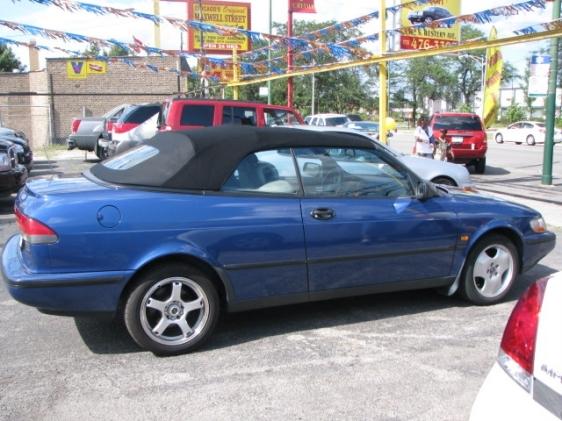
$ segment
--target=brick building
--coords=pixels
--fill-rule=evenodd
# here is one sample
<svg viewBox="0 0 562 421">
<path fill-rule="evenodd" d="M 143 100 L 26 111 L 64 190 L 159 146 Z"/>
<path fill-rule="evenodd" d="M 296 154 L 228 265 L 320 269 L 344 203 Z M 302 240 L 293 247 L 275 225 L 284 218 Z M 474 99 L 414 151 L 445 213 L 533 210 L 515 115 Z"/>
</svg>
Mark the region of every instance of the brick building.
<svg viewBox="0 0 562 421">
<path fill-rule="evenodd" d="M 69 74 L 67 68 L 69 60 L 80 61 L 78 58 L 46 59 L 46 69 L 24 73 L 0 73 L 0 121 L 3 126 L 25 131 L 34 149 L 53 143 L 63 144 L 70 131 L 70 125 L 73 117 L 85 115 L 101 115 L 118 104 L 160 101 L 175 93 L 185 91 L 186 81 L 176 73 L 162 70 L 156 73 L 147 68 L 132 67 L 122 62 L 108 63 L 106 73 L 90 74 L 82 78 L 76 78 Z M 174 57 L 129 57 L 130 61 L 137 65 L 148 64 L 160 69 L 177 67 L 178 59 Z"/>
</svg>

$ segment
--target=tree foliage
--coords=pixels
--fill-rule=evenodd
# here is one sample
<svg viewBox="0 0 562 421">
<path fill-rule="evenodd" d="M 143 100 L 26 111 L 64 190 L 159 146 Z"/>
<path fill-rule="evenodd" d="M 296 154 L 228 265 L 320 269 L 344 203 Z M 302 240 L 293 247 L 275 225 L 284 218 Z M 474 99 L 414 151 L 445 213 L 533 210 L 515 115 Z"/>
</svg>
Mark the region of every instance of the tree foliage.
<svg viewBox="0 0 562 421">
<path fill-rule="evenodd" d="M 25 70 L 25 66 L 23 66 L 21 62 L 17 59 L 15 55 L 9 46 L 0 44 L 0 72 L 4 72 L 23 71 Z"/>
</svg>

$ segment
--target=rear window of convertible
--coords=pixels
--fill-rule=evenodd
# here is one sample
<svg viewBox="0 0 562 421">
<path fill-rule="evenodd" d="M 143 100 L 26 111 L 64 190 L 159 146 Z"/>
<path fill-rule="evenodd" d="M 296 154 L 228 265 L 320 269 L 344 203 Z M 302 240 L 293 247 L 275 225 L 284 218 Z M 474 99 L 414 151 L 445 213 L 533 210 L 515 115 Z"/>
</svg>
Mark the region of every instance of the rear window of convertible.
<svg viewBox="0 0 562 421">
<path fill-rule="evenodd" d="M 147 145 L 144 145 L 134 148 L 122 154 L 116 156 L 103 162 L 102 165 L 113 170 L 125 170 L 130 169 L 140 164 L 157 155 L 160 152 L 155 147 Z"/>
</svg>

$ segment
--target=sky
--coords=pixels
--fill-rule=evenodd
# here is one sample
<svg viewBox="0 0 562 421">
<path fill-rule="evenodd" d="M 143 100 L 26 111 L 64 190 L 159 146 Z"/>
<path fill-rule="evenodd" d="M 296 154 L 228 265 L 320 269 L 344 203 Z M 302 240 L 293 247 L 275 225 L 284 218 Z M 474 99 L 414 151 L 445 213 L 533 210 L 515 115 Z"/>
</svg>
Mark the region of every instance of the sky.
<svg viewBox="0 0 562 421">
<path fill-rule="evenodd" d="M 71 32 L 88 36 L 131 42 L 133 35 L 147 45 L 154 46 L 153 24 L 146 20 L 94 15 L 86 12 L 67 12 L 52 6 L 45 6 L 26 0 L 0 0 L 3 7 L 1 19 L 55 30 Z M 365 15 L 378 9 L 379 2 L 375 0 L 315 0 L 317 14 L 295 14 L 295 19 L 321 21 L 335 20 L 340 22 Z M 549 21 L 551 17 L 551 3 L 547 3 L 547 9 L 531 13 L 524 13 L 506 18 L 498 18 L 494 23 L 498 31 L 498 36 L 513 35 L 512 31 L 532 24 Z M 530 53 L 548 45 L 543 41 L 501 48 L 504 58 L 511 63 L 522 73 Z M 239 0 L 251 3 L 252 31 L 268 32 L 268 20 L 269 0 Z M 152 13 L 153 0 L 83 0 L 90 3 L 121 8 L 133 8 L 138 11 Z M 496 0 L 492 2 L 483 0 L 463 0 L 461 13 L 465 14 L 522 1 Z M 180 49 L 180 31 L 165 23 L 161 29 L 162 49 Z M 161 1 L 161 15 L 179 18 L 186 18 L 187 14 L 185 3 Z M 272 0 L 272 13 L 274 22 L 287 22 L 287 0 Z M 85 50 L 87 44 L 67 43 L 40 38 L 35 38 L 39 45 L 55 46 L 72 50 Z M 0 26 L 0 37 L 25 42 L 33 38 L 28 35 Z M 27 48 L 11 47 L 23 64 L 28 64 Z M 377 21 L 372 21 L 361 28 L 365 33 L 371 34 L 377 32 Z M 61 57 L 60 53 L 42 53 L 40 57 Z M 483 32 L 488 33 L 492 25 L 477 25 Z M 387 6 L 393 5 L 396 0 L 387 0 Z M 389 18 L 388 27 L 393 22 Z"/>
</svg>

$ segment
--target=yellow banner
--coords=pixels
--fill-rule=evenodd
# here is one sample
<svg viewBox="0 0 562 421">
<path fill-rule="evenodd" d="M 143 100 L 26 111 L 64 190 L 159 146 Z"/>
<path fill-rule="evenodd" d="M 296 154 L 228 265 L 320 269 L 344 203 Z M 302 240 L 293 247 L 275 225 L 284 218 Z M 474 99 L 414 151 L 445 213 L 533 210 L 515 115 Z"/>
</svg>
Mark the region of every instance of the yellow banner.
<svg viewBox="0 0 562 421">
<path fill-rule="evenodd" d="M 250 3 L 221 2 L 217 1 L 209 2 L 202 2 L 202 14 L 200 9 L 199 2 L 190 1 L 188 4 L 188 18 L 202 21 L 206 23 L 220 26 L 233 27 L 249 30 L 251 29 Z M 203 34 L 203 47 L 206 52 L 214 54 L 231 54 L 234 48 L 239 52 L 249 51 L 251 45 L 248 37 L 234 33 L 230 34 L 221 34 L 207 32 Z M 201 32 L 191 29 L 189 31 L 189 51 L 194 52 L 199 52 L 201 48 Z"/>
<path fill-rule="evenodd" d="M 86 60 L 67 60 L 66 65 L 66 70 L 68 79 L 85 79 L 87 76 L 87 71 Z"/>
<path fill-rule="evenodd" d="M 86 67 L 86 71 L 88 75 L 93 75 L 106 74 L 107 72 L 107 63 L 103 61 L 97 60 L 88 60 L 87 63 Z"/>
<path fill-rule="evenodd" d="M 503 65 L 503 58 L 499 48 L 487 48 L 486 61 L 485 88 L 483 94 L 484 98 L 483 109 L 483 122 L 486 128 L 490 127 L 496 120 L 497 112 L 500 105 L 500 90 Z M 497 38 L 497 32 L 494 26 L 492 28 L 488 39 L 493 40 Z"/>
<path fill-rule="evenodd" d="M 443 47 L 455 42 L 459 42 L 460 32 L 460 23 L 448 24 L 437 24 L 432 22 L 451 17 L 460 15 L 461 5 L 461 0 L 431 0 L 423 4 L 415 4 L 410 0 L 401 0 L 401 4 L 408 4 L 401 8 L 400 19 L 401 29 L 416 24 L 423 24 L 427 27 L 408 30 L 401 34 L 400 39 L 400 49 L 425 49 L 439 47 Z"/>
</svg>

